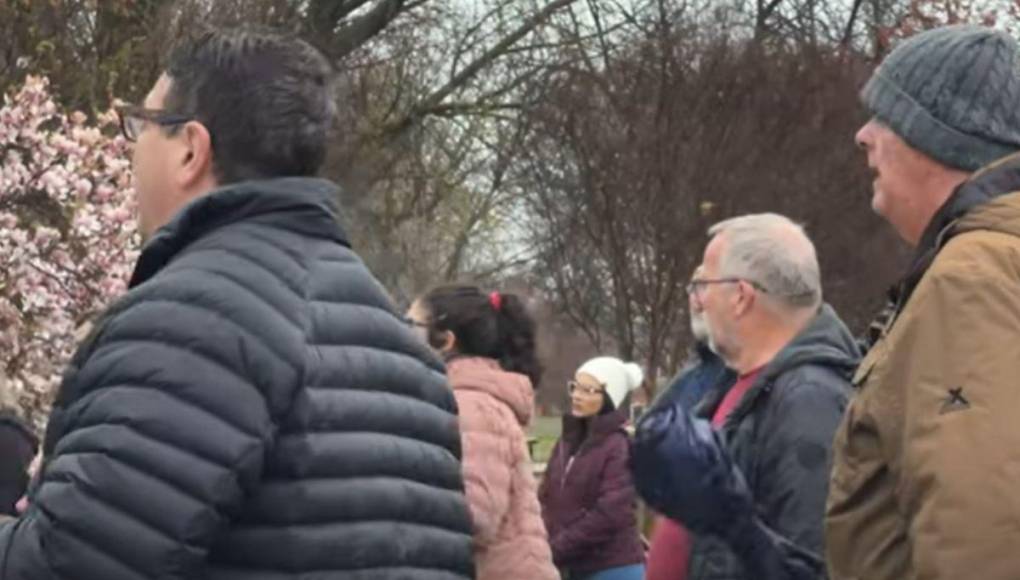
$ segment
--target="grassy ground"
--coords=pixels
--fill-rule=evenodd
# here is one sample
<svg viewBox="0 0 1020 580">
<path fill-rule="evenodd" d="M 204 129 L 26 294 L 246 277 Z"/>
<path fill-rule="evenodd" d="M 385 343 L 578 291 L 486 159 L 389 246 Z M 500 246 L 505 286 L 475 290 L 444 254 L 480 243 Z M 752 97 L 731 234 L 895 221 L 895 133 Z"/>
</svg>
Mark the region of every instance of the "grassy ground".
<svg viewBox="0 0 1020 580">
<path fill-rule="evenodd" d="M 537 463 L 544 463 L 548 461 L 556 441 L 559 437 L 561 429 L 561 418 L 557 416 L 549 417 L 538 417 L 533 420 L 529 435 L 537 439 L 534 448 L 533 460 Z"/>
</svg>

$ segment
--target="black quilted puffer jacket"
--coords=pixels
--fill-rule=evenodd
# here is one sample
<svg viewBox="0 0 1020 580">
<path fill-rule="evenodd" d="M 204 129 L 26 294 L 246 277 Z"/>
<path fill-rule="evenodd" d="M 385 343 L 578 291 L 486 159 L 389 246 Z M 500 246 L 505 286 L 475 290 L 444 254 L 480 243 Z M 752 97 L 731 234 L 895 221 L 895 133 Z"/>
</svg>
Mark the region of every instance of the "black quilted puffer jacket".
<svg viewBox="0 0 1020 580">
<path fill-rule="evenodd" d="M 297 580 L 462 580 L 473 577 L 470 522 L 463 489 L 455 403 L 439 362 L 395 314 L 385 292 L 350 248 L 337 221 L 336 188 L 326 180 L 288 178 L 231 185 L 193 202 L 144 246 L 127 294 L 106 313 L 77 352 L 61 386 L 44 444 L 46 462 L 31 495 L 31 509 L 20 519 L 0 525 L 0 580 Z"/>
</svg>

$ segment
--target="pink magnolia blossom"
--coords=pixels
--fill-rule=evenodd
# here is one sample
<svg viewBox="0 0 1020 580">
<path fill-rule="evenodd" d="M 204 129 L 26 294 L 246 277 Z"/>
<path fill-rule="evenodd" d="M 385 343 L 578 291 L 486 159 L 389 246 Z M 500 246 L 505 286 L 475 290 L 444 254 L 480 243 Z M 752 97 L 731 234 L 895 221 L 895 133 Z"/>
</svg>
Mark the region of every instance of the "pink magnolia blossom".
<svg viewBox="0 0 1020 580">
<path fill-rule="evenodd" d="M 20 90 L 5 96 L 0 111 L 0 364 L 0 391 L 40 428 L 43 424 L 56 386 L 84 328 L 116 297 L 124 292 L 140 244 L 134 221 L 134 201 L 127 144 L 116 130 L 116 114 L 102 112 L 93 126 L 82 112 L 62 113 L 48 93 L 48 80 L 29 76 Z"/>
</svg>

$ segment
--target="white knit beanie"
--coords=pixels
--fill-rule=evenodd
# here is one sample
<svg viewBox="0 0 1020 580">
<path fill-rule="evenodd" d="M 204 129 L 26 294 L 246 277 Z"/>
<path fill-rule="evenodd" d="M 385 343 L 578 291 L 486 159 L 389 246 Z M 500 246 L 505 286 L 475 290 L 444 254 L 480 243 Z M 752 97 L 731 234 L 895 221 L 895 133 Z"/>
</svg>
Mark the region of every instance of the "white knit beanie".
<svg viewBox="0 0 1020 580">
<path fill-rule="evenodd" d="M 586 362 L 578 369 L 577 373 L 585 373 L 595 378 L 599 383 L 603 384 L 614 409 L 619 409 L 628 393 L 640 387 L 645 377 L 642 368 L 634 363 L 626 363 L 619 359 L 612 357 L 597 357 Z"/>
</svg>

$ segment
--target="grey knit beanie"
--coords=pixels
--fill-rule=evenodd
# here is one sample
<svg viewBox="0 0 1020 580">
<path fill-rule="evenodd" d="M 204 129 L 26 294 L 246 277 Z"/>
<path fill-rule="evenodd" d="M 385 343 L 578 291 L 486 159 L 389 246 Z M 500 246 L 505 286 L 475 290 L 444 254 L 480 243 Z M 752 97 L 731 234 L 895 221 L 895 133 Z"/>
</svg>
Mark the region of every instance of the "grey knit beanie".
<svg viewBox="0 0 1020 580">
<path fill-rule="evenodd" d="M 954 25 L 923 32 L 901 43 L 889 54 L 861 92 L 862 101 L 876 118 L 888 126 L 911 146 L 947 166 L 969 171 L 974 171 L 1003 157 L 1020 151 L 1020 48 L 1015 40 L 1006 34 L 989 28 L 971 25 Z"/>
</svg>

